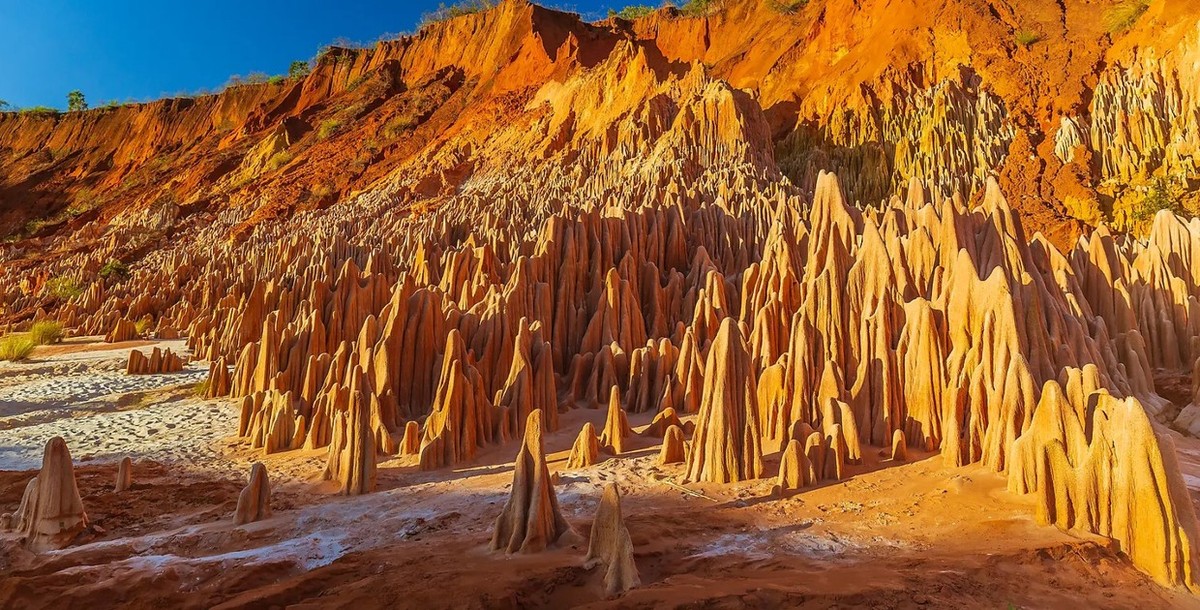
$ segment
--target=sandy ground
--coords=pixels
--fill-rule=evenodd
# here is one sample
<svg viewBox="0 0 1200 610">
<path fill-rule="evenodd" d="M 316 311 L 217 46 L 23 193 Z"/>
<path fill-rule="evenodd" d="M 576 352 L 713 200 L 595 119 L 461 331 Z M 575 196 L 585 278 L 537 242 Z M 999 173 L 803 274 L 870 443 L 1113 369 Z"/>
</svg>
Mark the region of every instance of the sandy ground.
<svg viewBox="0 0 1200 610">
<path fill-rule="evenodd" d="M 494 520 L 507 496 L 517 444 L 488 448 L 472 466 L 429 473 L 417 471 L 414 458 L 396 458 L 380 464 L 380 492 L 346 499 L 318 479 L 325 459 L 321 451 L 262 456 L 234 437 L 237 416 L 233 401 L 201 401 L 191 393 L 203 367 L 195 364 L 182 374 L 128 378 L 112 367 L 132 350 L 153 345 L 98 346 L 79 341 L 0 372 L 0 513 L 13 511 L 50 435 L 64 435 L 76 460 L 79 486 L 96 531 L 66 550 L 35 556 L 23 550 L 12 534 L 0 534 L 0 608 L 562 608 L 566 607 L 691 608 L 1200 608 L 1200 601 L 1184 593 L 1162 588 L 1131 567 L 1106 541 L 1035 525 L 1030 504 L 1006 492 L 1002 477 L 978 467 L 946 470 L 936 456 L 915 454 L 910 464 L 891 464 L 878 448 L 864 449 L 864 465 L 851 467 L 852 478 L 781 498 L 771 495 L 771 479 L 729 486 L 682 484 L 682 465 L 656 466 L 658 439 L 636 438 L 631 451 L 587 469 L 564 471 L 567 452 L 583 421 L 603 422 L 602 410 L 575 410 L 563 415 L 562 429 L 546 438 L 552 470 L 558 472 L 557 497 L 578 536 L 543 554 L 507 556 L 486 551 Z M 600 572 L 581 568 L 588 531 L 603 485 L 618 481 L 643 585 L 618 600 L 603 600 Z M 250 462 L 264 461 L 273 481 L 273 519 L 235 529 L 230 520 Z M 1191 485 L 1200 482 L 1200 440 L 1179 438 L 1179 451 Z M 116 461 L 126 454 L 135 459 L 133 490 L 112 492 Z M 650 422 L 645 415 L 630 418 L 636 429 Z M 776 472 L 778 455 L 770 455 L 767 473 Z"/>
</svg>

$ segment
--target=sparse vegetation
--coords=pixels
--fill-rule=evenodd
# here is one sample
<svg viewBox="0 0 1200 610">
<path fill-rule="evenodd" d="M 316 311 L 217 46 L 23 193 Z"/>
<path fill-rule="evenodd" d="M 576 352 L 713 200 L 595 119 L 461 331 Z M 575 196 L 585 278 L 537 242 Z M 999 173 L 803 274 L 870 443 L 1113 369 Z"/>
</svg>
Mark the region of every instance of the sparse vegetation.
<svg viewBox="0 0 1200 610">
<path fill-rule="evenodd" d="M 153 325 L 153 320 L 149 317 L 144 317 L 135 323 L 135 328 L 136 332 L 139 337 L 147 337 Z"/>
<path fill-rule="evenodd" d="M 795 14 L 808 5 L 809 0 L 768 0 L 768 6 L 775 12 L 788 15 Z"/>
<path fill-rule="evenodd" d="M 83 288 L 72 278 L 64 276 L 58 276 L 50 279 L 46 282 L 45 289 L 46 293 L 59 299 L 68 300 L 78 296 L 83 293 Z"/>
<path fill-rule="evenodd" d="M 193 392 L 194 396 L 202 398 L 206 396 L 209 390 L 211 381 L 209 379 L 205 379 L 193 385 Z"/>
<path fill-rule="evenodd" d="M 1150 4 L 1150 0 L 1119 0 L 1103 13 L 1103 24 L 1108 33 L 1119 33 L 1129 30 L 1148 9 Z"/>
<path fill-rule="evenodd" d="M 8 102 L 6 100 L 0 99 L 0 112 L 6 112 L 14 110 L 14 107 Z"/>
<path fill-rule="evenodd" d="M 340 120 L 336 119 L 328 119 L 321 122 L 317 131 L 317 138 L 321 140 L 326 139 L 338 131 L 342 124 Z"/>
<path fill-rule="evenodd" d="M 462 16 L 481 12 L 493 8 L 497 4 L 496 0 L 461 0 L 448 5 L 444 3 L 440 4 L 438 9 L 423 15 L 421 23 L 421 27 L 431 24 Z"/>
<path fill-rule="evenodd" d="M 288 79 L 300 79 L 305 77 L 310 73 L 311 69 L 310 63 L 308 61 L 300 60 L 292 61 L 289 67 L 288 74 Z"/>
<path fill-rule="evenodd" d="M 648 16 L 656 10 L 654 7 L 646 5 L 631 5 L 625 7 L 619 11 L 615 11 L 610 9 L 608 15 L 610 18 L 614 17 L 631 21 L 643 17 Z"/>
<path fill-rule="evenodd" d="M 1020 29 L 1015 34 L 1015 39 L 1018 44 L 1027 48 L 1040 41 L 1044 38 L 1041 33 L 1027 29 Z"/>
<path fill-rule="evenodd" d="M 67 108 L 69 112 L 74 112 L 87 110 L 88 106 L 84 94 L 79 90 L 73 90 L 67 94 Z"/>
<path fill-rule="evenodd" d="M 722 0 L 688 0 L 679 9 L 684 15 L 694 17 L 700 17 L 712 14 L 722 6 Z"/>
<path fill-rule="evenodd" d="M 274 75 L 267 80 L 268 84 L 277 85 L 283 83 L 286 79 L 286 77 L 282 75 Z"/>
<path fill-rule="evenodd" d="M 1176 179 L 1161 176 L 1155 178 L 1141 200 L 1129 212 L 1130 227 L 1139 232 L 1144 232 L 1153 221 L 1155 215 L 1162 210 L 1168 210 L 1178 214 L 1184 214 L 1185 212 L 1180 202 L 1184 191 L 1183 185 Z"/>
<path fill-rule="evenodd" d="M 419 120 L 417 116 L 411 112 L 406 112 L 391 119 L 384 125 L 381 134 L 385 139 L 390 140 L 395 139 L 404 133 L 413 129 L 419 124 Z"/>
<path fill-rule="evenodd" d="M 62 325 L 56 322 L 47 320 L 44 320 L 33 323 L 28 334 L 30 339 L 38 345 L 47 345 L 61 342 L 65 335 Z"/>
<path fill-rule="evenodd" d="M 293 154 L 285 150 L 277 153 L 268 159 L 267 166 L 268 171 L 275 171 L 285 166 L 293 160 Z"/>
<path fill-rule="evenodd" d="M 315 185 L 311 188 L 310 192 L 313 197 L 319 200 L 323 200 L 334 194 L 335 190 L 332 185 L 323 182 Z"/>
<path fill-rule="evenodd" d="M 116 259 L 112 259 L 102 267 L 98 275 L 103 279 L 114 278 L 122 279 L 128 276 L 129 272 L 128 266 Z"/>
<path fill-rule="evenodd" d="M 33 339 L 26 335 L 11 334 L 0 338 L 0 360 L 13 362 L 27 359 L 36 347 L 36 344 Z"/>
<path fill-rule="evenodd" d="M 53 117 L 58 115 L 59 111 L 54 108 L 46 106 L 34 106 L 20 109 L 19 112 L 22 115 L 41 117 Z"/>
</svg>

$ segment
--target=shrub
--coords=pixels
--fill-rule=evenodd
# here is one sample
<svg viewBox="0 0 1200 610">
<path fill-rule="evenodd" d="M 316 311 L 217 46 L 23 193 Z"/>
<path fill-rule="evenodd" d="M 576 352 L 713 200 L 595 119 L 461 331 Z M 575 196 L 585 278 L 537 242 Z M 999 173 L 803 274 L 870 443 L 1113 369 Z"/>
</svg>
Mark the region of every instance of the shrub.
<svg viewBox="0 0 1200 610">
<path fill-rule="evenodd" d="M 481 12 L 493 8 L 497 4 L 496 0 L 461 0 L 448 5 L 443 3 L 434 11 L 424 14 L 420 26 L 423 27 L 432 23 L 440 22 L 462 16 Z"/>
<path fill-rule="evenodd" d="M 17 335 L 13 334 L 0 338 L 0 360 L 5 361 L 20 361 L 28 358 L 35 348 L 36 344 L 30 337 L 23 335 Z"/>
<path fill-rule="evenodd" d="M 57 298 L 64 300 L 69 300 L 83 293 L 83 290 L 74 279 L 63 276 L 57 276 L 48 280 L 45 286 L 45 291 L 49 294 Z"/>
<path fill-rule="evenodd" d="M 286 79 L 286 77 L 282 75 L 275 75 L 268 78 L 267 83 L 273 85 L 277 85 L 283 83 Z"/>
<path fill-rule="evenodd" d="M 275 171 L 285 166 L 293 160 L 293 154 L 285 150 L 277 153 L 268 159 L 267 164 L 267 169 L 270 171 Z"/>
<path fill-rule="evenodd" d="M 327 183 L 320 183 L 313 186 L 310 191 L 312 195 L 319 200 L 323 200 L 334 194 L 334 190 L 333 186 Z"/>
<path fill-rule="evenodd" d="M 106 279 L 110 277 L 123 278 L 127 277 L 129 273 L 128 266 L 116 259 L 112 259 L 102 267 L 99 272 L 99 276 Z"/>
<path fill-rule="evenodd" d="M 14 107 L 8 102 L 6 100 L 0 99 L 0 112 L 5 112 L 14 110 Z"/>
<path fill-rule="evenodd" d="M 309 74 L 311 69 L 309 61 L 300 60 L 292 61 L 289 67 L 288 74 L 288 79 L 300 79 L 305 77 Z"/>
<path fill-rule="evenodd" d="M 146 337 L 153 326 L 153 320 L 149 317 L 144 317 L 135 323 L 135 328 L 136 332 L 139 337 Z"/>
<path fill-rule="evenodd" d="M 47 345 L 61 342 L 64 337 L 64 331 L 62 325 L 56 322 L 44 320 L 33 323 L 28 334 L 29 338 L 38 345 Z"/>
<path fill-rule="evenodd" d="M 1029 47 L 1042 40 L 1043 36 L 1039 33 L 1031 30 L 1023 29 L 1015 32 L 1015 39 L 1018 44 L 1025 47 Z"/>
<path fill-rule="evenodd" d="M 84 94 L 79 90 L 73 90 L 67 94 L 67 106 L 69 112 L 83 111 L 87 109 L 88 107 Z"/>
<path fill-rule="evenodd" d="M 1119 33 L 1130 29 L 1149 8 L 1149 0 L 1120 0 L 1106 11 L 1103 16 L 1103 25 L 1109 33 Z"/>
<path fill-rule="evenodd" d="M 798 12 L 808 4 L 809 0 L 769 0 L 768 5 L 772 10 L 778 13 L 791 15 Z"/>
<path fill-rule="evenodd" d="M 1138 230 L 1144 228 L 1153 221 L 1154 216 L 1161 210 L 1168 210 L 1178 214 L 1185 213 L 1179 202 L 1183 192 L 1183 187 L 1174 179 L 1160 176 L 1155 178 L 1140 202 L 1130 210 L 1129 219 L 1133 229 Z"/>
<path fill-rule="evenodd" d="M 710 15 L 721 7 L 722 0 L 688 0 L 680 9 L 684 15 L 695 17 L 700 17 Z"/>
<path fill-rule="evenodd" d="M 324 140 L 325 139 L 336 133 L 341 126 L 341 121 L 336 119 L 328 119 L 319 124 L 317 135 L 318 139 Z"/>
<path fill-rule="evenodd" d="M 630 5 L 619 11 L 614 11 L 610 9 L 608 15 L 610 18 L 614 17 L 631 21 L 644 17 L 653 13 L 656 9 L 650 6 L 644 5 Z"/>
</svg>

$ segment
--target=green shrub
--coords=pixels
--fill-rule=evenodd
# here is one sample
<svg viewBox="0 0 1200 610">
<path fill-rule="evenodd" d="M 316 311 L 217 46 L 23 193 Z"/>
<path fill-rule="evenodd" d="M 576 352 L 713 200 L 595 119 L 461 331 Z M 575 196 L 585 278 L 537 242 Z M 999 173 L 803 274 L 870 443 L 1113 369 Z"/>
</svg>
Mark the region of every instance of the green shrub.
<svg viewBox="0 0 1200 610">
<path fill-rule="evenodd" d="M 84 94 L 79 90 L 73 90 L 67 94 L 67 101 L 68 111 L 70 112 L 85 111 L 88 107 Z"/>
<path fill-rule="evenodd" d="M 47 345 L 61 342 L 65 336 L 62 325 L 56 322 L 46 320 L 36 322 L 32 325 L 28 334 L 29 338 L 38 345 Z"/>
<path fill-rule="evenodd" d="M 0 338 L 0 360 L 5 361 L 20 361 L 28 358 L 35 348 L 37 344 L 31 338 L 25 335 L 17 335 L 13 334 Z"/>
<path fill-rule="evenodd" d="M 1148 9 L 1150 0 L 1120 0 L 1108 9 L 1103 16 L 1103 25 L 1109 33 L 1119 33 L 1130 29 Z"/>
<path fill-rule="evenodd" d="M 657 10 L 653 7 L 645 5 L 629 5 L 619 11 L 614 11 L 610 9 L 608 15 L 610 18 L 614 17 L 631 21 L 647 16 Z"/>
<path fill-rule="evenodd" d="M 268 159 L 267 164 L 267 169 L 270 171 L 275 171 L 285 166 L 293 160 L 293 154 L 285 150 L 277 153 Z"/>
<path fill-rule="evenodd" d="M 1155 178 L 1140 202 L 1130 210 L 1129 217 L 1131 228 L 1139 231 L 1147 228 L 1159 211 L 1168 210 L 1178 214 L 1184 214 L 1185 212 L 1180 202 L 1185 188 L 1175 179 L 1160 176 Z"/>
<path fill-rule="evenodd" d="M 288 79 L 300 79 L 305 77 L 309 74 L 311 69 L 309 61 L 297 60 L 292 62 L 289 67 L 288 74 Z"/>
<path fill-rule="evenodd" d="M 286 77 L 282 75 L 275 75 L 268 78 L 267 83 L 273 85 L 277 85 L 283 83 L 286 79 Z"/>
<path fill-rule="evenodd" d="M 102 267 L 99 272 L 99 276 L 106 279 L 111 277 L 124 278 L 128 276 L 129 272 L 128 266 L 116 259 L 112 259 Z"/>
<path fill-rule="evenodd" d="M 336 119 L 328 119 L 319 124 L 317 138 L 322 140 L 326 139 L 338 131 L 341 126 L 341 121 Z"/>
<path fill-rule="evenodd" d="M 83 293 L 83 290 L 74 279 L 63 276 L 57 276 L 48 280 L 45 287 L 45 291 L 49 294 L 57 298 L 64 300 L 68 300 L 78 296 Z"/>
<path fill-rule="evenodd" d="M 1042 34 L 1031 30 L 1023 29 L 1015 32 L 1015 39 L 1018 44 L 1025 47 L 1029 47 L 1043 39 Z"/>
<path fill-rule="evenodd" d="M 423 27 L 428 24 L 440 22 L 462 16 L 481 12 L 493 8 L 497 4 L 496 0 L 461 0 L 448 5 L 444 3 L 440 4 L 438 9 L 423 15 L 420 26 Z"/>
<path fill-rule="evenodd" d="M 153 320 L 148 317 L 144 317 L 135 323 L 135 328 L 136 332 L 139 337 L 146 337 L 153 326 Z"/>
</svg>

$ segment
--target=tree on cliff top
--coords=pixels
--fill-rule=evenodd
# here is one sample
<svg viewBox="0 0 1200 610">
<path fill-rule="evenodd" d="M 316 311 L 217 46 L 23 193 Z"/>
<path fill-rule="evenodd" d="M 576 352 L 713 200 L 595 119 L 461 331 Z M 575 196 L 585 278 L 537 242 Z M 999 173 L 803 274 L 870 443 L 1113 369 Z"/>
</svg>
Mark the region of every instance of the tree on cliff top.
<svg viewBox="0 0 1200 610">
<path fill-rule="evenodd" d="M 84 94 L 79 90 L 73 90 L 67 94 L 67 99 L 68 111 L 82 111 L 88 109 Z"/>
</svg>

